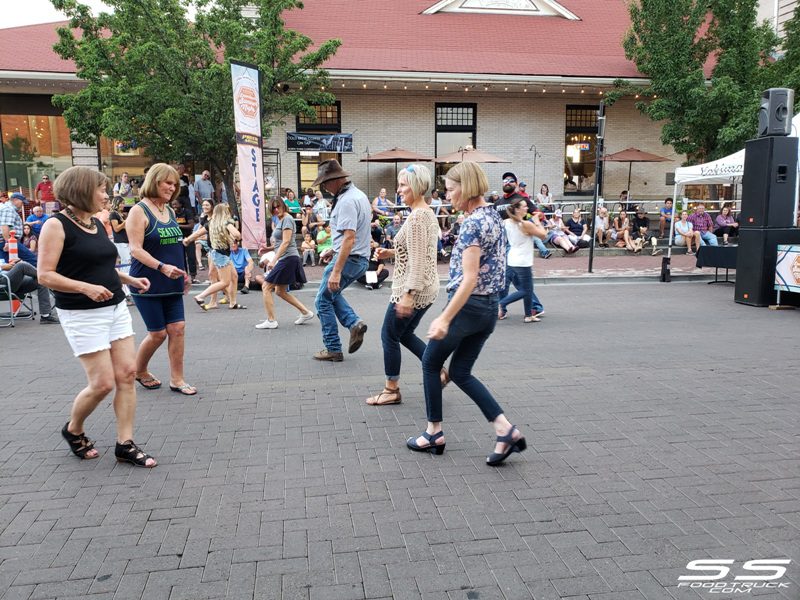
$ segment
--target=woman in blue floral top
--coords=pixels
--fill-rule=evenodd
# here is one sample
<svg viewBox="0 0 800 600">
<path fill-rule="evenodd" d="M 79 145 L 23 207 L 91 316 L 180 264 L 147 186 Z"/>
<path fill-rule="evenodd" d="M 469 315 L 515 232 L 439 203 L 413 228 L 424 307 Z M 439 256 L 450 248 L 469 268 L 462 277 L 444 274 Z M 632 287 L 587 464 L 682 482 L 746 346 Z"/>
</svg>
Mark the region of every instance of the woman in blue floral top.
<svg viewBox="0 0 800 600">
<path fill-rule="evenodd" d="M 521 452 L 526 449 L 525 437 L 506 419 L 502 409 L 485 386 L 472 375 L 472 369 L 484 344 L 494 330 L 497 321 L 499 297 L 505 286 L 506 253 L 507 239 L 502 220 L 496 210 L 483 200 L 488 188 L 487 176 L 476 162 L 462 162 L 448 171 L 446 178 L 447 197 L 454 210 L 466 213 L 450 262 L 450 281 L 447 287 L 449 301 L 443 312 L 431 324 L 428 331 L 429 341 L 422 360 L 427 416 L 427 430 L 417 437 L 407 439 L 409 449 L 441 455 L 444 451 L 445 442 L 442 426 L 442 388 L 448 381 L 447 377 L 440 379 L 444 362 L 451 356 L 449 378 L 476 403 L 488 421 L 492 423 L 497 437 L 494 452 L 487 457 L 487 464 L 494 466 L 500 464 L 513 452 Z"/>
</svg>

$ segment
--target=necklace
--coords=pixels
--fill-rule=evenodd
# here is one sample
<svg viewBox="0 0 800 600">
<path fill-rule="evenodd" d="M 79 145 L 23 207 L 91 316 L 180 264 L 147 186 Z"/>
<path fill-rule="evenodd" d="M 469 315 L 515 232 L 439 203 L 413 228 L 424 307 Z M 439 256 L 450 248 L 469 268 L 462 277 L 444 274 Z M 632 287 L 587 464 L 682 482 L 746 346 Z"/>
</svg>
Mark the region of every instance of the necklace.
<svg viewBox="0 0 800 600">
<path fill-rule="evenodd" d="M 76 223 L 86 229 L 93 231 L 96 229 L 96 223 L 92 220 L 88 223 L 85 222 L 78 218 L 76 214 L 73 212 L 69 206 L 66 206 L 64 210 L 67 215 Z"/>
<path fill-rule="evenodd" d="M 159 213 L 162 217 L 166 215 L 166 204 L 161 207 L 159 207 L 157 203 L 150 199 L 150 201 L 154 207 Z"/>
</svg>

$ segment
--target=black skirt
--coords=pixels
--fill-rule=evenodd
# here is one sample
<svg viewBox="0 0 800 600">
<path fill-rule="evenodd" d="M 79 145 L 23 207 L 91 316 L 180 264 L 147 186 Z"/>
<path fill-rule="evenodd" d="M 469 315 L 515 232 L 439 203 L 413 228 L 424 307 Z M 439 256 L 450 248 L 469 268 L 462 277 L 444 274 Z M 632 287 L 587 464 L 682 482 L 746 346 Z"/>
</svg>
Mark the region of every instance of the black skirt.
<svg viewBox="0 0 800 600">
<path fill-rule="evenodd" d="M 305 284 L 307 281 L 300 256 L 288 256 L 279 260 L 274 268 L 266 275 L 265 280 L 270 283 L 277 285 L 289 285 L 297 283 Z"/>
</svg>

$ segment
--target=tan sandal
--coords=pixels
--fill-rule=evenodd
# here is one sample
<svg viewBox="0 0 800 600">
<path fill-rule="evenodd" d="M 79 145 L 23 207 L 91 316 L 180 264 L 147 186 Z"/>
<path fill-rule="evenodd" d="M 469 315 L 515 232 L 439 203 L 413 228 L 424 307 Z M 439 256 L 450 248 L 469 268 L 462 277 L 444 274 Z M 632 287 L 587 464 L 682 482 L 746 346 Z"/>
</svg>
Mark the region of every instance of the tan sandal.
<svg viewBox="0 0 800 600">
<path fill-rule="evenodd" d="M 447 369 L 443 367 L 440 372 L 440 380 L 442 389 L 444 389 L 449 384 L 451 380 Z"/>
<path fill-rule="evenodd" d="M 395 389 L 384 388 L 378 395 L 370 397 L 366 399 L 366 404 L 371 405 L 388 405 L 401 403 L 401 394 L 399 388 Z"/>
</svg>

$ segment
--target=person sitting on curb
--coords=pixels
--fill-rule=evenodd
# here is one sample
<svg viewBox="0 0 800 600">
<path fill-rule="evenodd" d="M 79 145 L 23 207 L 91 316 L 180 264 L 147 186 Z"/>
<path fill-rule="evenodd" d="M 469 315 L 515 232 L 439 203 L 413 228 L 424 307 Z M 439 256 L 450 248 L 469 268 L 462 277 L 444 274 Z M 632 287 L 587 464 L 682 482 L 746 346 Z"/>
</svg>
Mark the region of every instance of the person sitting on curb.
<svg viewBox="0 0 800 600">
<path fill-rule="evenodd" d="M 575 252 L 579 249 L 577 245 L 573 244 L 570 240 L 562 219 L 562 211 L 557 209 L 552 218 L 548 219 L 544 224 L 548 232 L 545 241 L 550 243 L 554 246 L 560 248 L 566 254 L 571 254 Z"/>
<path fill-rule="evenodd" d="M 233 240 L 230 249 L 230 257 L 237 274 L 237 289 L 243 294 L 248 294 L 249 292 L 254 267 L 254 263 L 250 255 L 249 251 L 240 246 L 238 240 Z"/>
<path fill-rule="evenodd" d="M 713 232 L 714 228 L 713 220 L 709 214 L 705 212 L 705 206 L 702 202 L 696 205 L 694 214 L 688 216 L 688 221 L 692 223 L 694 231 L 700 234 L 701 245 L 718 246 L 718 241 L 716 236 Z"/>
<path fill-rule="evenodd" d="M 382 246 L 374 241 L 370 244 L 373 252 L 370 258 L 367 270 L 357 281 L 366 288 L 372 290 L 381 288 L 383 283 L 389 276 L 389 272 L 384 264 L 384 260 L 377 258 L 375 251 Z M 376 280 L 373 281 L 373 275 Z"/>
<path fill-rule="evenodd" d="M 601 247 L 608 247 L 611 236 L 613 230 L 610 226 L 608 209 L 602 205 L 598 210 L 595 220 L 595 234 L 598 246 Z"/>
<path fill-rule="evenodd" d="M 305 233 L 303 242 L 301 243 L 302 259 L 302 266 L 305 267 L 309 261 L 311 266 L 316 266 L 316 244 L 313 239 L 311 233 Z"/>
<path fill-rule="evenodd" d="M 675 235 L 674 242 L 676 246 L 687 246 L 687 254 L 693 255 L 692 246 L 692 242 L 694 242 L 696 251 L 702 244 L 699 232 L 694 231 L 692 222 L 688 220 L 688 211 L 681 211 L 680 220 L 675 225 Z"/>
<path fill-rule="evenodd" d="M 575 244 L 580 248 L 585 248 L 589 246 L 591 241 L 591 237 L 588 233 L 588 225 L 583 219 L 580 208 L 575 208 L 572 212 L 572 216 L 567 220 L 566 225 L 570 241 Z"/>
<path fill-rule="evenodd" d="M 616 243 L 616 247 L 621 248 L 625 248 L 632 252 L 634 251 L 634 247 L 630 238 L 630 222 L 626 210 L 621 210 L 613 220 L 613 229 L 612 238 Z"/>
<path fill-rule="evenodd" d="M 649 232 L 650 221 L 643 207 L 639 206 L 636 210 L 636 215 L 633 220 L 632 225 L 632 231 L 631 235 L 636 252 L 640 252 L 644 244 L 649 241 L 652 248 L 651 256 L 656 256 L 663 251 L 657 248 L 657 237 Z"/>
<path fill-rule="evenodd" d="M 715 222 L 716 228 L 714 232 L 715 237 L 721 235 L 723 238 L 723 245 L 726 246 L 729 244 L 729 236 L 733 236 L 738 235 L 738 230 L 739 224 L 731 213 L 731 207 L 730 203 L 725 203 L 722 207 L 719 215 L 716 217 Z"/>
<path fill-rule="evenodd" d="M 665 230 L 669 231 L 674 212 L 673 205 L 673 199 L 668 197 L 664 201 L 664 205 L 659 212 L 659 238 L 663 240 Z"/>
</svg>

